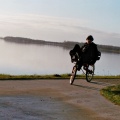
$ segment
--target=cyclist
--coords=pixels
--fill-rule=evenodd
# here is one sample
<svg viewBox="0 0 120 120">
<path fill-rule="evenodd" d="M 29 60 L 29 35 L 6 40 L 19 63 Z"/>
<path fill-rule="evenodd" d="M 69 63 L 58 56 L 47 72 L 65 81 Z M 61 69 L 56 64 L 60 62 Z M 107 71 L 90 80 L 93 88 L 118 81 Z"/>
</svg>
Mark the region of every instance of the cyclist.
<svg viewBox="0 0 120 120">
<path fill-rule="evenodd" d="M 77 44 L 75 46 L 70 52 L 71 58 L 73 54 L 74 55 L 77 51 L 78 54 L 80 59 L 79 59 L 78 63 L 77 70 L 80 70 L 82 66 L 82 65 L 87 63 L 88 65 L 92 64 L 91 65 L 95 64 L 96 60 L 97 60 L 101 59 L 98 57 L 101 53 L 98 51 L 97 46 L 93 41 L 94 39 L 92 35 L 89 35 L 86 39 L 86 40 L 85 44 L 81 47 Z"/>
</svg>

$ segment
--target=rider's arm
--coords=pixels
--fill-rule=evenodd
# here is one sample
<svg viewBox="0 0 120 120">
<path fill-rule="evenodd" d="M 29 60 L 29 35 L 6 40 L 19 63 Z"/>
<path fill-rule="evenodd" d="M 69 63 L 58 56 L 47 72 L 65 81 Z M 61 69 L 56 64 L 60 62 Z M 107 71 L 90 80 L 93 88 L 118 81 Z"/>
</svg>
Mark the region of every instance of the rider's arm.
<svg viewBox="0 0 120 120">
<path fill-rule="evenodd" d="M 86 52 L 88 48 L 88 44 L 86 42 L 81 48 L 82 53 L 85 53 Z"/>
</svg>

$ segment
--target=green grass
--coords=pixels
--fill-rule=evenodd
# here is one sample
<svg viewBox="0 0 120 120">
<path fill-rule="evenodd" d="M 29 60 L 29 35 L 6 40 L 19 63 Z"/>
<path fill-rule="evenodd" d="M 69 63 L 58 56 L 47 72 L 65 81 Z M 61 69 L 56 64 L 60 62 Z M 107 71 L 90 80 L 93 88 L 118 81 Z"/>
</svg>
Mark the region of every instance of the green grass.
<svg viewBox="0 0 120 120">
<path fill-rule="evenodd" d="M 14 75 L 0 74 L 0 80 L 21 80 L 19 79 L 23 80 L 22 79 L 26 80 L 33 79 L 69 79 L 71 74 L 63 74 L 59 75 L 61 74 L 46 75 Z M 118 76 L 94 76 L 94 79 L 120 79 L 120 75 Z M 79 75 L 79 73 L 76 77 L 76 79 L 85 79 L 85 75 Z"/>
<path fill-rule="evenodd" d="M 46 75 L 14 75 L 0 74 L 0 80 L 25 80 L 38 79 L 69 79 L 70 78 L 70 74 L 66 74 L 58 75 L 60 74 Z M 82 75 L 78 75 L 77 74 L 76 79 L 81 78 L 86 78 Z"/>
<path fill-rule="evenodd" d="M 115 85 L 117 86 L 109 86 L 105 88 L 104 88 L 100 91 L 101 95 L 102 95 L 112 102 L 118 105 L 120 105 L 120 85 Z"/>
</svg>

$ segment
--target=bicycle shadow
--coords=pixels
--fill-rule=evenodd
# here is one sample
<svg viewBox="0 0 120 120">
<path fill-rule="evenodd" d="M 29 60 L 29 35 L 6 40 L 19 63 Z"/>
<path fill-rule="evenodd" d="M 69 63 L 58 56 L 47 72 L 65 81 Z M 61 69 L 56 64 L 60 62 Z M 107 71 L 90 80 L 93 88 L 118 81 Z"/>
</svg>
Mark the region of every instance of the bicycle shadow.
<svg viewBox="0 0 120 120">
<path fill-rule="evenodd" d="M 73 84 L 74 86 L 83 88 L 87 89 L 100 91 L 100 88 L 91 87 L 89 86 L 85 86 L 81 85 Z"/>
<path fill-rule="evenodd" d="M 75 86 L 87 89 L 100 91 L 101 88 L 94 87 L 81 85 L 73 84 Z M 88 83 L 99 85 L 104 87 L 112 85 L 113 84 L 108 83 L 95 81 L 92 81 Z"/>
<path fill-rule="evenodd" d="M 109 86 L 114 84 L 103 82 L 93 81 L 89 82 L 91 83 L 104 86 Z"/>
</svg>

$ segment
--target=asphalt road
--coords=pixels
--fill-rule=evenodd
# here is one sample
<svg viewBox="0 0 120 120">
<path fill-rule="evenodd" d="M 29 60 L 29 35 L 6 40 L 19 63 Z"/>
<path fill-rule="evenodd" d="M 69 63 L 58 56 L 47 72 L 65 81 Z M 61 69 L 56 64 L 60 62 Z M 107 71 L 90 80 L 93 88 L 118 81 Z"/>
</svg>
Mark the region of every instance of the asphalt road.
<svg viewBox="0 0 120 120">
<path fill-rule="evenodd" d="M 100 89 L 114 84 L 120 84 L 120 80 L 95 80 L 90 83 L 87 82 L 83 79 L 79 80 L 75 80 L 74 84 L 72 85 L 69 84 L 69 80 L 24 80 L 10 81 L 12 80 L 6 81 L 0 81 L 0 119 L 3 120 L 55 120 L 120 120 L 120 106 L 114 104 L 109 101 L 102 96 L 100 94 Z"/>
</svg>

